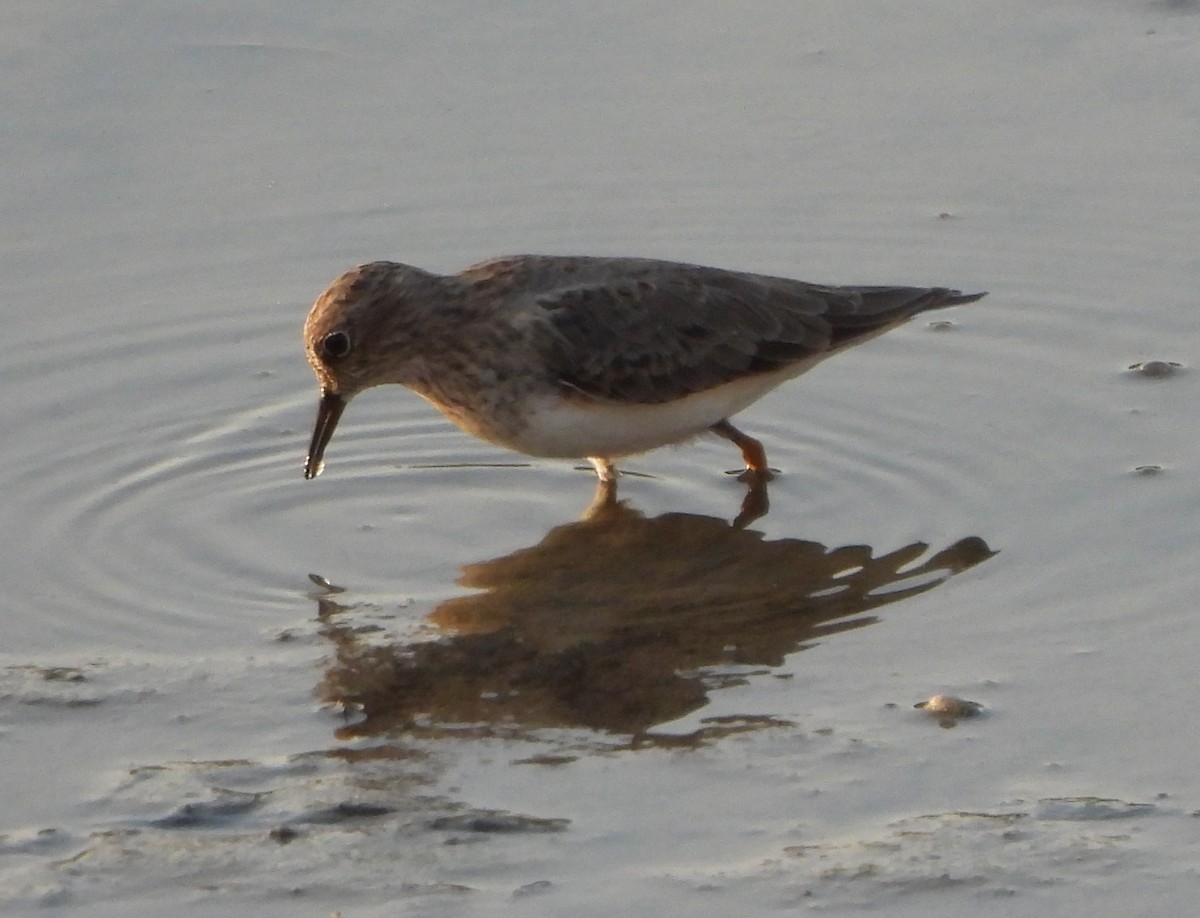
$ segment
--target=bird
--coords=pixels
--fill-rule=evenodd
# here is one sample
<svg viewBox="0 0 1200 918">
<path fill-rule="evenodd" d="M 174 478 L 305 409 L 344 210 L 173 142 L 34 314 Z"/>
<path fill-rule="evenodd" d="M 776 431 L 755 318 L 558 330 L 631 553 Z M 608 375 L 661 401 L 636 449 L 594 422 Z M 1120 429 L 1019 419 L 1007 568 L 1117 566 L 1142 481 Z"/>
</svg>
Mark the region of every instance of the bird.
<svg viewBox="0 0 1200 918">
<path fill-rule="evenodd" d="M 388 260 L 363 264 L 342 273 L 316 300 L 303 327 L 307 356 L 321 389 L 317 415 L 304 469 L 306 480 L 323 470 L 325 451 L 347 404 L 357 393 L 382 384 L 400 384 L 419 394 L 462 430 L 492 443 L 533 457 L 590 460 L 602 484 L 615 484 L 618 460 L 712 432 L 738 446 L 744 463 L 743 480 L 761 482 L 773 477 L 762 444 L 733 425 L 729 419 L 764 395 L 832 355 L 895 328 L 921 312 L 974 302 L 985 295 L 940 287 L 832 286 L 779 277 L 648 258 L 517 254 L 491 259 L 446 276 Z"/>
</svg>

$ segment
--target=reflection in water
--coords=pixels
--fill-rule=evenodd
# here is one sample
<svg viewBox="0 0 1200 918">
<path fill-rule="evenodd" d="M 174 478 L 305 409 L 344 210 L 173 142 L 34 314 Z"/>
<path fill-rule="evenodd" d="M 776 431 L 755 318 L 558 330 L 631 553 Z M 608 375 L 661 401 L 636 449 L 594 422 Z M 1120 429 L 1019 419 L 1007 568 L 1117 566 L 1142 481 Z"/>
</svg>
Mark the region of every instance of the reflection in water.
<svg viewBox="0 0 1200 918">
<path fill-rule="evenodd" d="M 342 732 L 348 738 L 432 726 L 470 725 L 513 733 L 544 727 L 583 727 L 636 736 L 703 706 L 709 690 L 744 680 L 747 666 L 771 667 L 820 638 L 873 623 L 872 609 L 925 591 L 994 554 L 980 538 L 966 538 L 927 557 L 929 545 L 918 542 L 875 558 L 869 545 L 833 548 L 797 539 L 765 540 L 762 535 L 713 518 L 673 512 L 648 520 L 624 501 L 596 505 L 583 520 L 556 527 L 537 545 L 498 559 L 466 565 L 459 582 L 482 592 L 443 601 L 428 617 L 443 633 L 433 641 L 380 646 L 363 640 L 330 591 L 320 598 L 320 616 L 337 651 L 319 690 L 325 699 L 361 711 L 363 718 Z"/>
</svg>

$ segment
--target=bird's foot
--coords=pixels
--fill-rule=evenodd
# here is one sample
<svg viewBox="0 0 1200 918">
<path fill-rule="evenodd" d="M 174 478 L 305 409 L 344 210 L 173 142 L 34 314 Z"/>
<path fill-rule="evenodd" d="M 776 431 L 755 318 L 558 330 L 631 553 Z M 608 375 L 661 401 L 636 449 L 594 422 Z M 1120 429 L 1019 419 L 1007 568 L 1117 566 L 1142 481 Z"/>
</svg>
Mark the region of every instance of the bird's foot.
<svg viewBox="0 0 1200 918">
<path fill-rule="evenodd" d="M 738 481 L 753 486 L 759 484 L 765 484 L 775 479 L 779 473 L 779 469 L 745 467 L 747 468 L 726 471 L 727 475 L 736 476 Z"/>
</svg>

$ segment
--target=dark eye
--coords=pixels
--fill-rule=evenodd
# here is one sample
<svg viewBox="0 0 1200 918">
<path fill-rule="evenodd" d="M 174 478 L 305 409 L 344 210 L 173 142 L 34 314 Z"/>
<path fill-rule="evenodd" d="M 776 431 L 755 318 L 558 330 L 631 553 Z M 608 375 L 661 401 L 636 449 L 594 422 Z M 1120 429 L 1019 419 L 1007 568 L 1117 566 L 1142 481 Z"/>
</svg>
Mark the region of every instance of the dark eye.
<svg viewBox="0 0 1200 918">
<path fill-rule="evenodd" d="M 324 337 L 321 342 L 322 355 L 329 360 L 337 360 L 346 356 L 351 351 L 351 344 L 348 334 L 344 331 L 339 330 L 331 332 Z"/>
</svg>

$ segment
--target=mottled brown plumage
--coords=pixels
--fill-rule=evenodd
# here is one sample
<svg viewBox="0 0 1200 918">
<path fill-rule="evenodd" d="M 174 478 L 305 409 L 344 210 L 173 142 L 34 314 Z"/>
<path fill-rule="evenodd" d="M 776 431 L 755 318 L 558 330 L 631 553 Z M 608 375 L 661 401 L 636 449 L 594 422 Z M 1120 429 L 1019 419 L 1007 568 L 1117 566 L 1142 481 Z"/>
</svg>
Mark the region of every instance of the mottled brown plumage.
<svg viewBox="0 0 1200 918">
<path fill-rule="evenodd" d="M 536 456 L 589 457 L 604 480 L 613 476 L 612 460 L 712 430 L 740 445 L 750 473 L 767 474 L 761 446 L 729 424 L 728 418 L 785 380 L 798 375 L 832 353 L 886 331 L 924 310 L 971 302 L 983 296 L 941 288 L 821 286 L 788 279 L 647 259 L 515 255 L 482 263 L 446 277 L 388 261 L 364 265 L 345 273 L 317 300 L 304 327 L 308 356 L 324 392 L 305 473 L 313 478 L 342 409 L 356 393 L 374 385 L 397 382 L 418 392 L 464 429 L 489 441 Z"/>
</svg>

